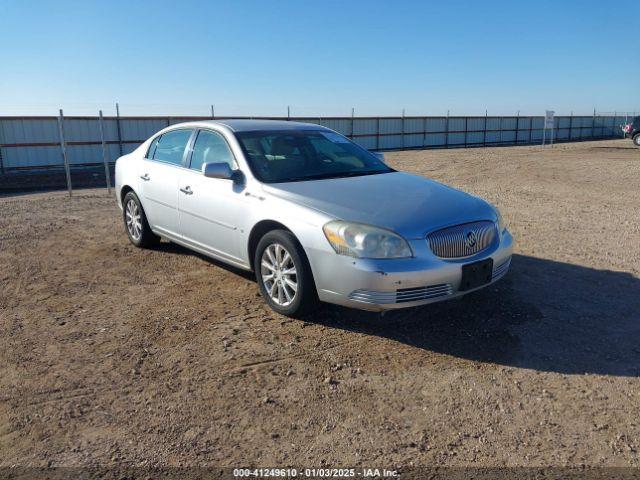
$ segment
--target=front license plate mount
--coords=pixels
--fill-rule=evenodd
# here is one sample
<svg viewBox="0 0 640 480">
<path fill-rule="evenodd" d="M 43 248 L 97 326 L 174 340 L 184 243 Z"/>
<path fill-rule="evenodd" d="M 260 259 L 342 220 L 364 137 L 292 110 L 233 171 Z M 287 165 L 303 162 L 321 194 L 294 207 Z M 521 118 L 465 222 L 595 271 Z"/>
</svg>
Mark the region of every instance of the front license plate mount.
<svg viewBox="0 0 640 480">
<path fill-rule="evenodd" d="M 493 265 L 493 259 L 491 258 L 468 264 L 462 266 L 462 277 L 459 289 L 459 291 L 467 291 L 490 283 L 492 279 Z"/>
</svg>

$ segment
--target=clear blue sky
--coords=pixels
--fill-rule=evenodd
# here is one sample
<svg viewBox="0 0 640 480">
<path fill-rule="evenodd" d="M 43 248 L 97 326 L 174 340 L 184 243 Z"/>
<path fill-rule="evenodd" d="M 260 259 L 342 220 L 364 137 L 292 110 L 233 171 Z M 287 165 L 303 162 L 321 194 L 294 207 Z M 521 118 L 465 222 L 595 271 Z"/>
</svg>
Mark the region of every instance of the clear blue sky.
<svg viewBox="0 0 640 480">
<path fill-rule="evenodd" d="M 484 114 L 485 108 L 492 114 L 540 114 L 549 107 L 558 113 L 625 110 L 640 110 L 640 1 L 619 2 L 601 1 L 468 1 L 264 1 L 42 1 L 3 0 L 0 15 L 0 114 L 55 114 L 60 106 L 69 114 L 94 114 L 99 107 L 111 115 L 118 100 L 122 114 L 208 114 L 212 102 L 219 114 L 282 115 L 290 104 L 293 115 L 347 115 L 354 106 L 357 115 L 398 114 L 405 108 L 407 114 Z"/>
</svg>

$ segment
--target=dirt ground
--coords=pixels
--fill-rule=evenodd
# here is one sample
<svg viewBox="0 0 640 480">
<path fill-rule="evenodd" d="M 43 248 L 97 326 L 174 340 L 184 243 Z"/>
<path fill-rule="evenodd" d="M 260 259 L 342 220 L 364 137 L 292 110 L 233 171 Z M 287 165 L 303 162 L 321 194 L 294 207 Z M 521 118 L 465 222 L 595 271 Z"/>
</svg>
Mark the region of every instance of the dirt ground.
<svg viewBox="0 0 640 480">
<path fill-rule="evenodd" d="M 71 199 L 61 192 L 0 197 L 0 465 L 259 466 L 319 467 L 427 465 L 526 466 L 599 465 L 640 466 L 640 149 L 627 140 L 561 144 L 544 150 L 538 146 L 394 152 L 386 156 L 394 167 L 428 176 L 483 197 L 500 208 L 518 244 L 510 273 L 496 285 L 457 300 L 383 316 L 325 305 L 306 321 L 291 320 L 271 312 L 262 301 L 253 278 L 166 242 L 155 250 L 139 250 L 129 244 L 114 199 L 103 190 L 77 191 Z"/>
</svg>

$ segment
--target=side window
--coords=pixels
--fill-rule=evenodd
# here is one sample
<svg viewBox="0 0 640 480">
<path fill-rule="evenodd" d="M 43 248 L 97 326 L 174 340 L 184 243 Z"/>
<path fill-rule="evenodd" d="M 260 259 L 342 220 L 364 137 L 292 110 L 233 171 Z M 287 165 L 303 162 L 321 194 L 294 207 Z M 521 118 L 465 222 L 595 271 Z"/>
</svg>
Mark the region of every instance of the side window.
<svg viewBox="0 0 640 480">
<path fill-rule="evenodd" d="M 234 158 L 224 138 L 218 133 L 205 130 L 201 130 L 198 134 L 197 138 L 194 144 L 190 168 L 196 170 L 201 170 L 203 164 L 208 163 L 228 163 L 231 168 L 234 169 Z"/>
<path fill-rule="evenodd" d="M 145 156 L 145 158 L 149 159 L 153 159 L 153 156 L 155 152 L 160 136 L 159 136 L 154 139 L 153 140 L 150 145 Z"/>
<path fill-rule="evenodd" d="M 158 139 L 153 156 L 154 160 L 165 162 L 177 165 L 181 165 L 185 149 L 192 132 L 191 130 L 174 130 L 164 134 Z"/>
</svg>

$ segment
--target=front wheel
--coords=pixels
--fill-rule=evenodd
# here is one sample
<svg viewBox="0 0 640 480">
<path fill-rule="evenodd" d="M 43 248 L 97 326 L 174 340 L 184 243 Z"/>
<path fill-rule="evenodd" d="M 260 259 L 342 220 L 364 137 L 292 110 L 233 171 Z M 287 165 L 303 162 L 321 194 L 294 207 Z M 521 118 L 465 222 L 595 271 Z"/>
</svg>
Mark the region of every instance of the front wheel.
<svg viewBox="0 0 640 480">
<path fill-rule="evenodd" d="M 305 254 L 294 235 L 287 231 L 281 230 L 274 230 L 266 234 L 259 242 L 255 253 L 254 264 L 256 279 L 263 297 L 269 306 L 276 312 L 289 317 L 300 317 L 309 311 L 311 307 L 317 303 L 317 297 L 313 277 Z"/>
<path fill-rule="evenodd" d="M 640 147 L 640 132 L 633 137 L 633 141 L 635 145 L 635 146 Z"/>
<path fill-rule="evenodd" d="M 159 244 L 160 238 L 152 232 L 143 209 L 139 200 L 134 192 L 130 191 L 125 196 L 123 200 L 123 219 L 129 240 L 137 247 L 143 248 L 153 246 Z"/>
</svg>

